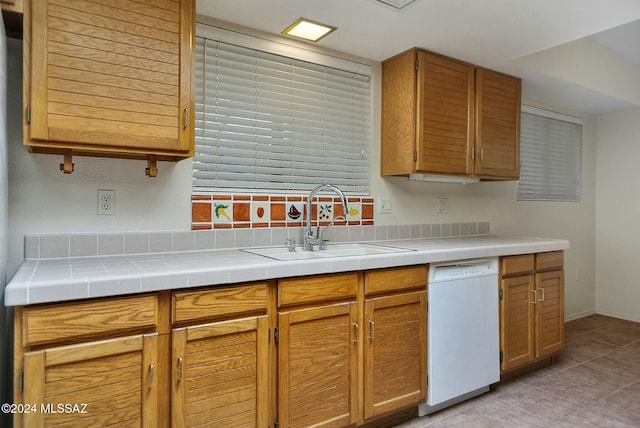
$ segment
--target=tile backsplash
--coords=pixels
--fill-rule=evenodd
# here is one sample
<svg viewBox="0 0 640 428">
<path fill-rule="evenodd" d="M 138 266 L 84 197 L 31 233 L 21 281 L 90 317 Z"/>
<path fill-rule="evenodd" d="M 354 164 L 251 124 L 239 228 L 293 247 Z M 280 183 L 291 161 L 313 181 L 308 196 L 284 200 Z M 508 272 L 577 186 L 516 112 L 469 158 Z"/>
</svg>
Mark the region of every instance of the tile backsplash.
<svg viewBox="0 0 640 428">
<path fill-rule="evenodd" d="M 306 217 L 306 196 L 220 194 L 194 194 L 192 198 L 192 230 L 229 229 L 302 227 Z M 335 220 L 335 226 L 374 226 L 374 199 L 369 197 L 347 197 L 348 209 L 344 208 L 338 198 L 327 196 L 320 196 L 313 201 L 312 208 L 312 214 L 313 224 L 327 225 Z"/>
<path fill-rule="evenodd" d="M 286 238 L 294 237 L 300 245 L 302 241 L 304 229 L 300 222 L 296 226 L 280 227 L 241 227 L 215 228 L 203 230 L 143 232 L 62 233 L 50 234 L 29 234 L 25 236 L 25 259 L 36 259 L 127 255 L 234 248 L 241 248 L 261 246 L 284 245 Z M 489 222 L 395 225 L 353 225 L 350 219 L 348 227 L 330 227 L 324 235 L 332 242 L 371 241 L 474 236 L 487 235 L 491 232 Z M 320 221 L 320 227 L 327 227 L 327 222 Z"/>
</svg>

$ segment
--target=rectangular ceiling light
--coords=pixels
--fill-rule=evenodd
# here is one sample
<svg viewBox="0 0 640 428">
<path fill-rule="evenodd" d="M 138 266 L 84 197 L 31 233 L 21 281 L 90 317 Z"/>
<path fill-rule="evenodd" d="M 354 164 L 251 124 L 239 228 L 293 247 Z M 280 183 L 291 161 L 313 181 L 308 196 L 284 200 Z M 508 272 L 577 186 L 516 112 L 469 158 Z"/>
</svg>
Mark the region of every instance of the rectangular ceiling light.
<svg viewBox="0 0 640 428">
<path fill-rule="evenodd" d="M 300 18 L 284 30 L 282 34 L 291 36 L 314 42 L 318 41 L 337 29 L 338 28 L 304 18 Z"/>
<path fill-rule="evenodd" d="M 397 9 L 401 9 L 414 2 L 416 0 L 377 0 L 380 2 L 387 5 Z"/>
</svg>

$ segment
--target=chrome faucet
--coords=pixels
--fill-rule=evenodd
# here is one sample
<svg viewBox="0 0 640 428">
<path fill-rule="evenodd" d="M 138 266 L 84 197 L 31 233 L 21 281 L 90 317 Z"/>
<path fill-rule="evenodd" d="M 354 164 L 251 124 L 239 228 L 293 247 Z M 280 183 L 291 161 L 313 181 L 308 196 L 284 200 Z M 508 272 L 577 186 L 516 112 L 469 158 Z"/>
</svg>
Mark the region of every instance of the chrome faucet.
<svg viewBox="0 0 640 428">
<path fill-rule="evenodd" d="M 337 194 L 340 197 L 345 213 L 348 212 L 346 197 L 340 189 L 333 185 L 329 184 L 325 184 L 313 189 L 308 196 L 306 212 L 307 220 L 304 237 L 304 251 L 313 251 L 315 244 L 324 248 L 323 240 L 318 227 L 315 236 L 311 229 L 312 201 L 316 194 L 323 190 L 330 190 Z"/>
</svg>

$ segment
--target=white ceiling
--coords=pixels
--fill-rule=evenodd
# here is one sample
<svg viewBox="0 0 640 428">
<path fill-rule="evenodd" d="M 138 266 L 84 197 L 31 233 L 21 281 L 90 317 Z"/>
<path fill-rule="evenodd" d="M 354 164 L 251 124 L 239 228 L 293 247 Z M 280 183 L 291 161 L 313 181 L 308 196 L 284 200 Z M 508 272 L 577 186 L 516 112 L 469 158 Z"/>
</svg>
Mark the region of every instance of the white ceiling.
<svg viewBox="0 0 640 428">
<path fill-rule="evenodd" d="M 300 16 L 338 27 L 337 31 L 320 41 L 319 46 L 374 60 L 381 61 L 412 47 L 419 47 L 523 78 L 523 98 L 585 113 L 599 114 L 636 108 L 640 108 L 640 0 L 416 0 L 400 11 L 375 0 L 197 0 L 197 13 L 277 35 Z"/>
</svg>

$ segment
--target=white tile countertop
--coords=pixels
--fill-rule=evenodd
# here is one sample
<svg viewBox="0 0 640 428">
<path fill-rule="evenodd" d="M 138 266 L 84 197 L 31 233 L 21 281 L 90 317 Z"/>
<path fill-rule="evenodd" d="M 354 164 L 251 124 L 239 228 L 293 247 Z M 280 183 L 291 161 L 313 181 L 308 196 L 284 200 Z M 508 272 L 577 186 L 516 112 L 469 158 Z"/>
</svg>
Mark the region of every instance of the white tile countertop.
<svg viewBox="0 0 640 428">
<path fill-rule="evenodd" d="M 225 249 L 127 255 L 34 259 L 25 260 L 5 289 L 5 305 L 14 306 L 111 296 L 211 285 L 219 285 L 288 277 L 372 269 L 437 262 L 562 250 L 569 248 L 569 240 L 523 237 L 486 236 L 388 241 L 376 241 L 375 244 L 407 249 L 411 251 L 359 256 L 351 256 L 285 261 L 276 260 L 237 249 Z"/>
</svg>

